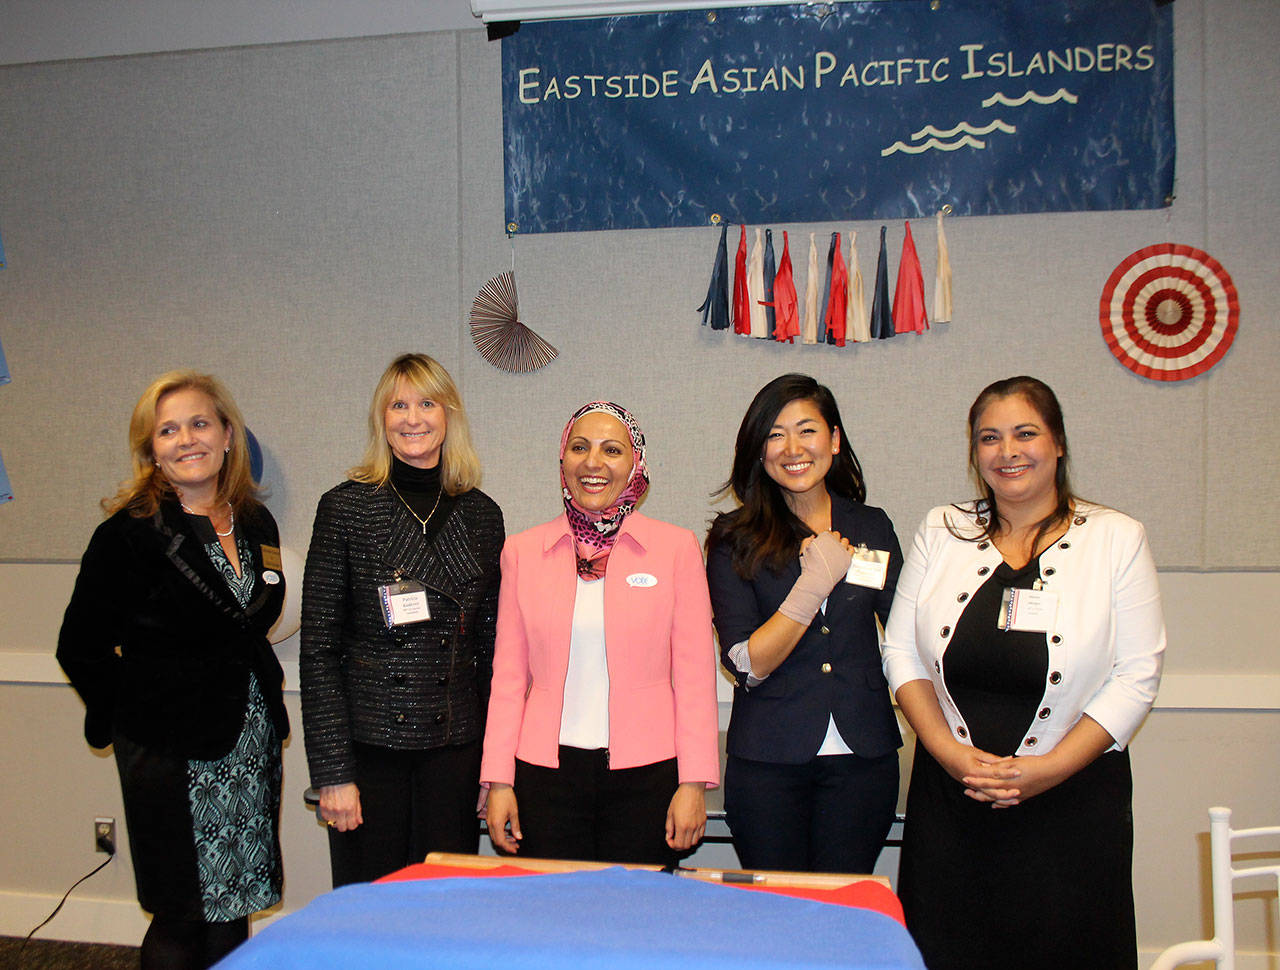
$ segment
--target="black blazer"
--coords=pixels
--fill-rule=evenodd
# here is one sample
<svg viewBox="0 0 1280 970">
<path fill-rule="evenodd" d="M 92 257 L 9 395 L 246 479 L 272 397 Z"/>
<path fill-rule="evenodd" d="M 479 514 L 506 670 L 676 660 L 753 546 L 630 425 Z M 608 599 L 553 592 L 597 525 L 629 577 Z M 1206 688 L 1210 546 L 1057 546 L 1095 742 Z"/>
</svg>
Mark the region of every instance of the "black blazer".
<svg viewBox="0 0 1280 970">
<path fill-rule="evenodd" d="M 279 546 L 278 528 L 266 508 L 255 503 L 237 515 L 237 530 L 250 544 L 256 578 L 251 603 L 243 609 L 204 550 L 204 543 L 215 539 L 207 519 L 186 516 L 176 501 L 168 501 L 153 518 L 135 518 L 126 510 L 117 511 L 96 529 L 87 547 L 59 636 L 56 658 L 86 705 L 85 737 L 94 748 L 109 745 L 115 732 L 150 749 L 189 759 L 214 760 L 230 752 L 241 732 L 247 705 L 250 672 L 255 674 L 281 741 L 289 732 L 282 696 L 283 673 L 266 635 L 280 613 L 284 595 L 284 579 L 277 568 L 264 580 L 262 545 Z"/>
<path fill-rule="evenodd" d="M 347 480 L 323 495 L 318 505 L 304 577 L 300 666 L 304 736 L 313 787 L 354 781 L 353 742 L 404 750 L 419 750 L 479 740 L 483 732 L 492 667 L 501 550 L 505 535 L 501 511 L 495 502 L 477 488 L 456 496 L 443 525 L 433 537 L 423 537 L 421 525 L 390 489 Z M 395 580 L 398 574 L 426 585 L 430 620 L 387 629 L 376 588 Z"/>
<path fill-rule="evenodd" d="M 880 591 L 841 582 L 830 593 L 825 614 L 820 611 L 790 655 L 759 685 L 751 689 L 728 659 L 729 649 L 745 640 L 775 612 L 801 574 L 798 557 L 780 573 L 763 567 L 753 581 L 743 581 L 733 569 L 729 544 L 720 541 L 710 550 L 707 570 L 714 617 L 723 663 L 736 682 L 726 750 L 733 756 L 774 763 L 801 764 L 816 756 L 832 715 L 842 737 L 856 754 L 872 758 L 894 752 L 902 743 L 880 659 L 876 619 L 886 623 L 902 562 L 900 547 L 888 516 L 881 510 L 832 495 L 832 528 L 853 543 L 890 553 L 886 587 Z"/>
</svg>

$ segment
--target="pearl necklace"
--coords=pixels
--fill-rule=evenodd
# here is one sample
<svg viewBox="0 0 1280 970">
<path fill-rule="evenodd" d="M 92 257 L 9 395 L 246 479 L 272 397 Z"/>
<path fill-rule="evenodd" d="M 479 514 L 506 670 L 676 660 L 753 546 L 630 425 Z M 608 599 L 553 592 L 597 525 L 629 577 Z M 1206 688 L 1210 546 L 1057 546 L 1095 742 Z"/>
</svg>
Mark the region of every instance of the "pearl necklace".
<svg viewBox="0 0 1280 970">
<path fill-rule="evenodd" d="M 221 538 L 230 536 L 234 532 L 235 526 L 234 510 L 230 502 L 227 502 L 227 506 L 230 511 L 230 521 L 228 530 L 225 532 L 220 532 L 216 530 L 216 526 L 213 527 L 216 535 Z M 184 503 L 180 503 L 183 510 L 189 514 L 194 515 L 198 514 Z M 205 516 L 209 518 L 212 526 L 212 516 Z"/>
</svg>

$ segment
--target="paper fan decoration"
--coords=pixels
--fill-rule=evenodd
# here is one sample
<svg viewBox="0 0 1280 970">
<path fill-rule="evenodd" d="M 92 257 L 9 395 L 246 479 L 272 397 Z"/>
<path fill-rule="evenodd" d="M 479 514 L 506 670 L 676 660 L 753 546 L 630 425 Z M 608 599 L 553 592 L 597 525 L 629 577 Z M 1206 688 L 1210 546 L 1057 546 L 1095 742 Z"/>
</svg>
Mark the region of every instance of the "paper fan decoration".
<svg viewBox="0 0 1280 970">
<path fill-rule="evenodd" d="M 521 322 L 518 317 L 518 303 L 513 271 L 507 271 L 489 280 L 480 290 L 474 301 L 470 319 L 470 326 L 474 344 L 485 359 L 498 368 L 514 373 L 527 373 L 546 365 L 558 355 L 557 350 Z"/>
<path fill-rule="evenodd" d="M 1224 356 L 1235 338 L 1239 314 L 1238 296 L 1230 275 L 1215 259 L 1197 248 L 1164 242 L 1135 251 L 1115 268 L 1103 289 L 1100 302 L 1100 322 L 1103 335 L 1113 355 L 1132 372 L 1149 379 L 1166 381 L 1185 380 L 1206 372 Z"/>
</svg>

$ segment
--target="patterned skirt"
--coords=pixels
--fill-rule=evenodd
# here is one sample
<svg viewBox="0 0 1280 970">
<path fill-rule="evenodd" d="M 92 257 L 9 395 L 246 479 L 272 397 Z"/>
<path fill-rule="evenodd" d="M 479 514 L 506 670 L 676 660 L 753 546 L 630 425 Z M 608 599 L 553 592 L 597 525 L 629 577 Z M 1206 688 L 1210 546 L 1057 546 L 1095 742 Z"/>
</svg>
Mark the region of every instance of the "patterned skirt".
<svg viewBox="0 0 1280 970">
<path fill-rule="evenodd" d="M 252 676 L 243 729 L 232 751 L 214 761 L 187 760 L 157 753 L 119 736 L 115 740 L 116 763 L 120 773 L 130 846 L 140 905 L 150 912 L 178 919 L 220 922 L 248 916 L 280 901 L 282 869 L 278 830 L 281 783 L 281 749 L 256 680 Z"/>
</svg>

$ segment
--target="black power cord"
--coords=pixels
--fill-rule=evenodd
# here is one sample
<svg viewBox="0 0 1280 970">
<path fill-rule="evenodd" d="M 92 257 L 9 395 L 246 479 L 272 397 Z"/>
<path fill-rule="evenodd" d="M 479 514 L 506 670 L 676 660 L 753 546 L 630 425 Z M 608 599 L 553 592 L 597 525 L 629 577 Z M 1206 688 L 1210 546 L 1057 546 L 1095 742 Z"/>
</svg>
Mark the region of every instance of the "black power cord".
<svg viewBox="0 0 1280 970">
<path fill-rule="evenodd" d="M 97 848 L 108 855 L 105 860 L 79 879 L 68 889 L 52 912 L 40 923 L 27 934 L 18 950 L 17 959 L 19 965 L 24 951 L 36 932 L 53 920 L 60 911 L 74 889 L 101 870 L 114 859 L 116 850 L 114 843 L 107 835 L 99 834 L 96 839 Z"/>
</svg>

